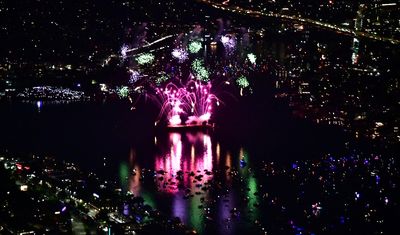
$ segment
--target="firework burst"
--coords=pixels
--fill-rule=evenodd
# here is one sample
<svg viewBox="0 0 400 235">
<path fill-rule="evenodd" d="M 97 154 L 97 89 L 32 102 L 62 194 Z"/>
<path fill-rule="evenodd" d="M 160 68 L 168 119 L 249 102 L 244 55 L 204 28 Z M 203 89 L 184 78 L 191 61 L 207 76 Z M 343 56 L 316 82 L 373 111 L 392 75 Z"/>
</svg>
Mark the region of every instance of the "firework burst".
<svg viewBox="0 0 400 235">
<path fill-rule="evenodd" d="M 142 54 L 136 58 L 136 62 L 137 61 L 139 65 L 150 64 L 154 61 L 155 57 L 153 54 L 149 53 L 145 53 L 143 54 Z"/>
<path fill-rule="evenodd" d="M 182 63 L 188 59 L 188 55 L 187 51 L 181 48 L 177 48 L 173 49 L 172 53 L 171 53 L 173 57 L 179 61 L 181 63 Z"/>
<path fill-rule="evenodd" d="M 161 120 L 164 116 L 168 120 L 168 124 L 172 126 L 182 124 L 184 118 L 186 124 L 201 124 L 209 121 L 212 115 L 214 105 L 219 103 L 219 99 L 211 92 L 212 83 L 207 83 L 203 84 L 201 81 L 189 80 L 186 84 L 182 85 L 182 84 L 177 85 L 171 82 L 166 85 L 165 88 L 155 88 L 155 99 L 160 106 L 160 111 L 158 120 Z"/>
<path fill-rule="evenodd" d="M 127 53 L 129 49 L 129 47 L 125 44 L 123 45 L 122 46 L 120 50 L 120 54 L 123 61 L 124 60 L 127 58 Z"/>
<path fill-rule="evenodd" d="M 226 34 L 228 35 L 221 36 L 221 38 L 220 40 L 223 45 L 225 49 L 227 54 L 232 54 L 236 47 L 236 37 L 234 35 Z"/>
<path fill-rule="evenodd" d="M 188 49 L 191 54 L 193 54 L 197 53 L 201 50 L 202 46 L 202 43 L 199 41 L 193 41 L 189 43 Z"/>
<path fill-rule="evenodd" d="M 129 72 L 130 74 L 129 83 L 132 84 L 136 83 L 140 78 L 140 73 L 137 71 L 130 69 Z"/>
<path fill-rule="evenodd" d="M 257 58 L 255 54 L 251 53 L 250 52 L 247 56 L 248 60 L 254 65 L 256 64 L 256 60 Z"/>
<path fill-rule="evenodd" d="M 209 73 L 208 69 L 204 66 L 204 62 L 203 61 L 199 59 L 195 59 L 192 63 L 192 69 L 197 79 L 203 81 L 209 81 Z"/>
</svg>

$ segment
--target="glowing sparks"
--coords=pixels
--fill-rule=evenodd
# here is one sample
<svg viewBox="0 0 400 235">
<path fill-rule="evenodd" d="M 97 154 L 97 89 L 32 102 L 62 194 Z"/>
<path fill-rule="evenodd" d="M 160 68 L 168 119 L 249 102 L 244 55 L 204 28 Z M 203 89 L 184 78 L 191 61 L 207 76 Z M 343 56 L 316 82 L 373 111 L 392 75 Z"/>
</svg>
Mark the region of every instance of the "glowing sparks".
<svg viewBox="0 0 400 235">
<path fill-rule="evenodd" d="M 159 119 L 165 116 L 169 123 L 169 125 L 178 125 L 182 123 L 182 120 L 186 120 L 185 124 L 201 124 L 210 120 L 213 111 L 213 107 L 219 100 L 215 95 L 211 93 L 211 83 L 203 84 L 199 81 L 190 80 L 189 82 L 184 85 L 180 84 L 176 85 L 172 83 L 168 83 L 164 88 L 156 88 L 157 97 L 156 98 L 159 102 L 161 106 L 159 117 Z"/>
<path fill-rule="evenodd" d="M 250 52 L 247 56 L 247 57 L 252 64 L 256 64 L 256 60 L 257 58 L 255 54 L 251 53 Z"/>
<path fill-rule="evenodd" d="M 221 41 L 225 47 L 225 43 L 226 45 L 229 41 L 229 37 L 225 36 L 221 36 Z"/>
<path fill-rule="evenodd" d="M 180 125 L 182 122 L 180 117 L 178 114 L 173 116 L 169 119 L 169 125 L 174 125 L 172 126 Z"/>
<path fill-rule="evenodd" d="M 228 35 L 221 36 L 221 38 L 220 40 L 223 45 L 224 46 L 227 53 L 229 54 L 233 52 L 235 50 L 236 46 L 236 38 L 232 35 L 226 34 Z"/>
<path fill-rule="evenodd" d="M 129 47 L 125 44 L 121 47 L 120 52 L 121 56 L 124 61 L 127 57 L 127 53 L 129 49 Z"/>
<path fill-rule="evenodd" d="M 237 85 L 241 88 L 245 88 L 249 86 L 250 85 L 246 77 L 244 76 L 240 76 L 236 81 Z"/>
<path fill-rule="evenodd" d="M 130 76 L 129 83 L 134 84 L 140 77 L 140 73 L 137 71 L 131 70 L 130 68 L 129 73 L 130 71 Z"/>
<path fill-rule="evenodd" d="M 117 90 L 118 94 L 120 98 L 124 98 L 128 97 L 129 93 L 129 88 L 126 86 L 121 86 L 123 87 L 119 87 Z"/>
<path fill-rule="evenodd" d="M 100 84 L 100 90 L 103 92 L 107 92 L 108 90 L 107 85 L 105 84 Z"/>
<path fill-rule="evenodd" d="M 209 121 L 211 117 L 211 113 L 206 113 L 200 116 L 189 116 L 187 122 L 186 120 L 186 124 L 202 124 L 203 122 L 207 122 Z"/>
<path fill-rule="evenodd" d="M 159 85 L 164 82 L 168 81 L 169 77 L 167 75 L 163 74 L 161 75 L 158 77 L 157 77 L 155 81 L 157 85 Z"/>
<path fill-rule="evenodd" d="M 186 50 L 179 48 L 174 48 L 172 52 L 172 56 L 177 59 L 181 63 L 187 60 L 188 58 L 188 54 Z"/>
<path fill-rule="evenodd" d="M 192 69 L 195 74 L 196 78 L 199 80 L 205 81 L 209 81 L 209 71 L 205 67 L 203 61 L 198 59 L 195 59 L 192 63 Z"/>
<path fill-rule="evenodd" d="M 190 42 L 190 43 L 188 47 L 190 53 L 193 54 L 198 53 L 202 47 L 202 45 L 200 41 L 194 41 Z"/>
<path fill-rule="evenodd" d="M 245 74 L 251 75 L 245 71 L 238 71 L 231 61 L 228 63 L 218 63 L 212 64 L 206 63 L 200 53 L 205 45 L 199 35 L 200 31 L 196 31 L 189 34 L 179 34 L 178 38 L 171 46 L 165 45 L 156 49 L 146 50 L 141 50 L 157 42 L 156 41 L 136 48 L 130 48 L 125 43 L 120 50 L 120 57 L 123 59 L 130 59 L 129 68 L 129 80 L 123 85 L 130 84 L 127 86 L 121 86 L 114 89 L 110 88 L 109 90 L 117 94 L 120 98 L 128 98 L 134 107 L 140 98 L 153 100 L 159 105 L 160 111 L 156 123 L 160 123 L 161 119 L 170 125 L 202 125 L 207 124 L 212 117 L 216 107 L 220 106 L 220 101 L 211 91 L 211 85 L 215 78 L 219 76 L 227 80 L 217 81 L 228 85 L 234 82 L 240 89 L 240 95 L 247 93 L 251 93 L 250 83 L 245 76 L 241 76 L 235 80 L 235 74 Z M 237 44 L 237 39 L 235 34 L 220 34 L 224 31 L 217 33 L 216 40 L 212 43 L 216 49 L 217 41 L 221 42 L 224 48 L 224 56 L 229 57 L 233 57 Z M 237 57 L 248 65 L 244 68 L 254 71 L 257 58 L 255 54 L 249 52 L 244 59 L 241 55 Z M 156 51 L 168 49 L 172 56 L 165 56 L 165 53 L 159 53 Z M 104 86 L 102 90 L 106 91 L 107 87 Z M 124 67 L 128 63 L 121 63 Z M 248 67 L 249 62 L 253 65 Z M 155 64 L 158 66 L 151 66 Z"/>
<path fill-rule="evenodd" d="M 149 64 L 153 62 L 155 57 L 154 56 L 154 55 L 149 53 L 145 53 L 136 58 L 136 62 L 137 61 L 139 65 Z"/>
</svg>

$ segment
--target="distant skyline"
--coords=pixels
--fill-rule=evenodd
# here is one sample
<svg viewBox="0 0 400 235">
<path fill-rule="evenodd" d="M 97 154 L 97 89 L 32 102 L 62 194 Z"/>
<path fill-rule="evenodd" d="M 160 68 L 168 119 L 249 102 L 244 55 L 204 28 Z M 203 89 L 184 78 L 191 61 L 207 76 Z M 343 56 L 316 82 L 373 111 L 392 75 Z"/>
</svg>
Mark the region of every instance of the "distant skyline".
<svg viewBox="0 0 400 235">
<path fill-rule="evenodd" d="M 354 1 L 350 0 L 119 0 L 107 1 L 22 0 L 0 2 L 0 54 L 0 182 L 0 234 L 198 234 L 202 235 L 285 234 L 391 234 L 396 231 L 400 212 L 400 155 L 400 26 L 399 3 L 389 0 Z"/>
</svg>

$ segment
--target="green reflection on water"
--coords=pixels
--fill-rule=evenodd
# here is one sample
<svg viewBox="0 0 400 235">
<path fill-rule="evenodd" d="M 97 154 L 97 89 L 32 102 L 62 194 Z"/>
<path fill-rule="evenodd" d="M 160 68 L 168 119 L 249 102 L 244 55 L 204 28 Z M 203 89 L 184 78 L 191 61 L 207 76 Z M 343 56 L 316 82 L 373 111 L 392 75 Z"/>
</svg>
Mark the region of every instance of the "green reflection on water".
<svg viewBox="0 0 400 235">
<path fill-rule="evenodd" d="M 204 217 L 202 214 L 202 209 L 198 207 L 200 205 L 199 200 L 195 200 L 198 198 L 192 198 L 190 201 L 190 222 L 193 227 L 198 231 L 196 232 L 202 232 L 202 228 L 204 224 Z"/>
<path fill-rule="evenodd" d="M 157 205 L 156 204 L 154 199 L 151 194 L 152 193 L 146 192 L 145 190 L 141 192 L 141 195 L 144 200 L 145 204 L 146 204 L 152 207 L 152 208 L 156 208 Z"/>
<path fill-rule="evenodd" d="M 257 181 L 255 177 L 251 176 L 248 179 L 247 184 L 248 182 L 248 188 L 250 189 L 247 194 L 248 200 L 248 206 L 247 208 L 250 212 L 250 210 L 254 213 L 250 213 L 253 215 L 249 216 L 249 217 L 253 219 L 253 220 L 257 218 L 259 211 L 257 207 L 254 205 L 259 203 L 258 198 L 254 193 L 257 192 Z"/>
<path fill-rule="evenodd" d="M 257 191 L 258 186 L 257 181 L 257 180 L 251 172 L 251 166 L 248 152 L 241 148 L 240 151 L 240 159 L 244 161 L 247 165 L 240 169 L 241 176 L 242 176 L 247 187 L 246 186 L 247 190 L 246 196 L 248 200 L 247 205 L 248 218 L 252 219 L 253 220 L 257 219 L 259 216 L 259 212 L 258 207 L 254 206 L 259 204 L 259 199 L 255 194 Z"/>
<path fill-rule="evenodd" d="M 129 177 L 129 167 L 127 163 L 125 162 L 121 162 L 119 168 L 119 175 L 121 188 L 125 191 L 127 190 L 128 183 Z"/>
</svg>

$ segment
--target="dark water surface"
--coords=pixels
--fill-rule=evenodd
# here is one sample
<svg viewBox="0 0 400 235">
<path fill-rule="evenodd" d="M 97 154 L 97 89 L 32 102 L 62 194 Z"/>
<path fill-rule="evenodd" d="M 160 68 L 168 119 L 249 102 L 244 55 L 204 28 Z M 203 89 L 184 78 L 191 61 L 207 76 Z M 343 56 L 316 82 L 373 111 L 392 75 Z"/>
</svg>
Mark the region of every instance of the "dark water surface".
<svg viewBox="0 0 400 235">
<path fill-rule="evenodd" d="M 219 107 L 214 117 L 218 127 L 214 130 L 203 132 L 170 132 L 153 128 L 157 110 L 150 104 L 141 104 L 135 111 L 131 111 L 129 105 L 123 102 L 61 104 L 0 102 L 0 150 L 21 156 L 32 154 L 49 155 L 61 160 L 74 162 L 86 170 L 92 170 L 105 178 L 115 178 L 120 184 L 121 188 L 143 197 L 146 202 L 172 217 L 178 217 L 187 225 L 193 227 L 202 234 L 255 234 L 254 228 L 259 224 L 267 225 L 271 231 L 275 231 L 273 222 L 280 218 L 271 219 L 272 212 L 260 209 L 257 205 L 262 204 L 260 196 L 255 193 L 264 185 L 282 193 L 283 197 L 297 197 L 290 192 L 295 190 L 298 185 L 273 185 L 265 183 L 261 177 L 254 177 L 254 173 L 266 162 L 278 162 L 289 165 L 297 160 L 319 159 L 327 153 L 340 154 L 345 152 L 348 137 L 340 128 L 318 125 L 306 120 L 294 118 L 286 103 L 273 99 L 271 93 L 273 82 L 267 82 L 256 92 L 258 96 L 243 97 Z M 371 64 L 375 66 L 374 58 L 368 55 L 398 55 L 391 47 L 383 47 L 379 44 L 370 48 L 362 44 L 359 49 L 355 47 L 352 38 L 340 38 L 332 32 L 309 34 L 308 30 L 298 35 L 293 34 L 255 43 L 257 54 L 271 55 L 275 60 L 298 69 L 319 65 L 320 61 L 315 51 L 321 47 L 331 59 L 332 65 L 337 63 L 345 68 L 352 66 L 352 57 L 360 57 L 365 66 Z M 377 65 L 380 71 L 391 69 L 396 61 L 388 63 L 382 58 Z M 341 76 L 336 77 L 336 70 L 328 70 L 331 81 L 342 80 Z M 320 80 L 320 75 L 308 79 Z M 166 172 L 155 175 L 153 171 Z M 209 186 L 212 190 L 202 190 Z M 211 181 L 219 183 L 206 184 Z M 310 189 L 311 194 L 317 190 Z M 313 225 L 318 226 L 319 220 Z"/>
<path fill-rule="evenodd" d="M 203 233 L 237 234 L 255 226 L 253 221 L 265 219 L 263 215 L 254 205 L 259 203 L 258 198 L 254 195 L 260 183 L 258 179 L 251 176 L 252 169 L 256 169 L 263 161 L 292 162 L 296 160 L 317 158 L 328 152 L 340 152 L 344 150 L 345 134 L 340 130 L 331 127 L 317 126 L 307 121 L 292 118 L 291 114 L 286 105 L 268 98 L 256 103 L 245 99 L 222 107 L 215 118 L 219 126 L 215 131 L 170 132 L 163 130 L 156 130 L 153 126 L 155 113 L 147 103 L 137 111 L 130 111 L 129 106 L 123 103 L 94 103 L 54 104 L 42 103 L 40 109 L 37 103 L 1 103 L 0 143 L 2 150 L 21 155 L 28 154 L 36 154 L 51 155 L 58 159 L 76 162 L 85 169 L 97 171 L 103 177 L 116 177 L 123 188 L 143 197 L 147 203 L 174 217 L 178 217 L 186 224 Z M 229 187 L 224 196 L 209 190 L 201 190 L 212 177 L 218 177 L 218 181 Z M 241 208 L 248 212 L 237 216 L 243 219 L 232 219 L 233 208 Z M 232 175 L 223 173 L 228 167 L 243 180 L 235 181 Z M 166 173 L 155 178 L 151 175 L 154 170 L 164 170 Z M 248 189 L 245 196 L 249 203 L 242 203 L 243 188 Z M 180 171 L 184 173 L 179 182 L 176 179 Z M 219 192 L 226 190 L 222 187 Z M 196 179 L 200 175 L 204 176 Z"/>
</svg>

